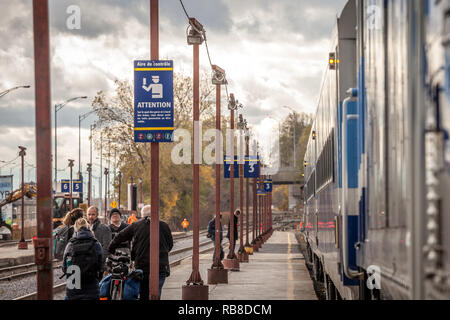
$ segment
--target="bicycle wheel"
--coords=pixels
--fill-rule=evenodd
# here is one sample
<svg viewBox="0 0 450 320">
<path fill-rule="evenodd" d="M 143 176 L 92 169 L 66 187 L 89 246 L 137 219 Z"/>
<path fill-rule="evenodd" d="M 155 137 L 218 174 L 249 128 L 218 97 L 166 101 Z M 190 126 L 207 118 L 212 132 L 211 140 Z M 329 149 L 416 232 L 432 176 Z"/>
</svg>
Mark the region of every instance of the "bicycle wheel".
<svg viewBox="0 0 450 320">
<path fill-rule="evenodd" d="M 119 293 L 118 288 L 119 286 L 114 284 L 113 287 L 111 295 L 111 300 L 120 300 L 118 299 L 119 297 Z"/>
</svg>

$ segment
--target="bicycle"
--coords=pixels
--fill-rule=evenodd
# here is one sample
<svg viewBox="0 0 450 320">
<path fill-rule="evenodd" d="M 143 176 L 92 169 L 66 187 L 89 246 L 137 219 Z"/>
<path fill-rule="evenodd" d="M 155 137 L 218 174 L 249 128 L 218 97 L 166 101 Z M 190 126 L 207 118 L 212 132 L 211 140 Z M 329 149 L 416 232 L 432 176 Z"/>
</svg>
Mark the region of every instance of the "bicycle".
<svg viewBox="0 0 450 320">
<path fill-rule="evenodd" d="M 116 251 L 116 255 L 111 255 L 107 258 L 106 263 L 108 270 L 111 274 L 111 279 L 110 294 L 111 300 L 122 300 L 123 298 L 124 281 L 128 275 L 131 261 L 130 257 L 125 253 Z"/>
</svg>

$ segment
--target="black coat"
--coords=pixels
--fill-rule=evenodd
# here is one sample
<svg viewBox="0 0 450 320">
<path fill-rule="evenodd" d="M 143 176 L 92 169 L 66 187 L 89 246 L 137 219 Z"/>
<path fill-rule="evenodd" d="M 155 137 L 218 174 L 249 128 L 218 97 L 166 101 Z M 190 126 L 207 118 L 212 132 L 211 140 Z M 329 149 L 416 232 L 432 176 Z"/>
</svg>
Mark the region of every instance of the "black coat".
<svg viewBox="0 0 450 320">
<path fill-rule="evenodd" d="M 135 261 L 135 268 L 143 270 L 144 273 L 148 273 L 150 269 L 150 218 L 146 217 L 130 225 L 115 236 L 108 248 L 109 253 L 114 253 L 115 249 L 119 247 L 119 244 L 128 241 L 132 241 L 131 259 Z M 160 248 L 159 261 L 159 273 L 169 277 L 170 274 L 169 261 L 168 254 L 173 246 L 173 240 L 170 228 L 164 221 L 159 221 L 159 244 Z"/>
<path fill-rule="evenodd" d="M 238 227 L 237 229 L 238 220 L 239 218 L 235 215 L 233 215 L 234 219 L 234 240 L 237 240 L 238 238 Z M 228 223 L 228 229 L 226 238 L 230 239 L 230 224 L 231 218 Z"/>
<path fill-rule="evenodd" d="M 85 239 L 83 240 L 91 239 L 95 241 L 95 244 L 93 248 L 97 261 L 97 278 L 90 278 L 88 282 L 81 282 L 81 289 L 72 289 L 66 288 L 66 296 L 68 300 L 99 300 L 99 281 L 101 277 L 103 270 L 102 266 L 103 256 L 102 247 L 100 243 L 95 239 L 93 234 L 89 229 L 81 228 L 78 233 L 74 233 L 72 241 L 76 239 Z M 68 259 L 72 252 L 72 248 L 73 246 L 72 242 L 69 242 L 65 250 L 63 260 L 62 269 L 65 274 L 67 272 L 68 264 Z"/>
<path fill-rule="evenodd" d="M 109 225 L 110 231 L 111 231 L 112 239 L 120 232 L 129 226 L 127 223 L 121 222 L 120 226 L 118 227 L 112 224 Z M 125 243 L 120 244 L 118 248 L 130 248 L 130 242 L 123 242 Z"/>
</svg>

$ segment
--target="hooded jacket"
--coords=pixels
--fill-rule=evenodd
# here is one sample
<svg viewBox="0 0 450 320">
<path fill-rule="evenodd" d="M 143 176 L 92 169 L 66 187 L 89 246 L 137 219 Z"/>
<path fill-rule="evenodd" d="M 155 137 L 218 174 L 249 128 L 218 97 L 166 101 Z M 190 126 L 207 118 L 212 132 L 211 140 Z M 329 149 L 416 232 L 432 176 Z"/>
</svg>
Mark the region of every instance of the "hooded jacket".
<svg viewBox="0 0 450 320">
<path fill-rule="evenodd" d="M 93 248 L 94 252 L 92 253 L 96 256 L 97 264 L 96 263 L 98 277 L 90 279 L 88 282 L 81 282 L 81 289 L 70 289 L 66 286 L 66 295 L 69 300 L 99 300 L 99 281 L 101 277 L 103 270 L 103 251 L 101 245 L 95 238 L 91 231 L 85 228 L 81 228 L 78 232 L 74 233 L 72 240 L 68 244 L 65 249 L 63 259 L 62 270 L 65 274 L 69 265 L 70 265 L 69 258 L 72 252 L 73 244 L 73 240 L 84 240 L 91 239 L 95 242 Z"/>
</svg>

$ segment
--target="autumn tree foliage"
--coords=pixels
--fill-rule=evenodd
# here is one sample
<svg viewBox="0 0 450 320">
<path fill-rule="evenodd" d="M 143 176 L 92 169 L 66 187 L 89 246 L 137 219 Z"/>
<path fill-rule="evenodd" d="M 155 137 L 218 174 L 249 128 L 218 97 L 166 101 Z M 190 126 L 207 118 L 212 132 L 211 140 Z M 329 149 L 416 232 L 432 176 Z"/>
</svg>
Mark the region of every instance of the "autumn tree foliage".
<svg viewBox="0 0 450 320">
<path fill-rule="evenodd" d="M 111 153 L 115 155 L 117 170 L 121 170 L 122 176 L 121 198 L 123 204 L 127 204 L 127 185 L 133 177 L 134 183 L 138 182 L 139 178 L 143 180 L 143 200 L 144 204 L 150 204 L 150 169 L 151 159 L 150 144 L 144 143 L 135 143 L 134 138 L 134 115 L 133 84 L 125 80 L 116 80 L 114 93 L 99 91 L 94 99 L 92 105 L 99 119 L 93 137 L 96 150 L 100 152 L 100 144 L 103 143 L 103 159 L 111 158 Z M 191 221 L 193 206 L 192 191 L 193 177 L 191 164 L 174 164 L 171 158 L 172 150 L 177 143 L 160 143 L 160 218 L 168 222 L 172 230 L 181 230 L 181 221 L 185 218 Z M 175 127 L 185 129 L 192 134 L 193 130 L 192 110 L 193 100 L 193 86 L 191 77 L 174 72 L 174 117 Z M 200 165 L 200 227 L 204 228 L 215 213 L 215 165 Z M 201 77 L 200 90 L 200 116 L 203 132 L 215 127 L 215 88 L 211 83 L 210 77 L 205 74 Z M 295 122 L 298 138 L 302 141 L 297 150 L 303 150 L 306 146 L 304 138 L 310 124 L 310 120 L 307 115 L 300 114 L 286 120 L 281 136 L 280 153 L 289 155 L 287 159 L 283 155 L 282 159 L 289 161 L 292 151 L 292 142 L 291 127 Z M 230 204 L 229 181 L 221 178 L 221 211 L 228 212 Z M 287 202 L 287 194 L 285 189 L 280 189 L 280 195 L 275 197 L 276 201 L 275 206 L 285 207 Z M 226 102 L 222 99 L 223 110 L 222 115 L 222 134 L 225 138 L 225 131 L 229 126 L 229 117 L 225 116 Z M 235 208 L 239 207 L 239 181 L 235 179 Z M 115 174 L 114 187 L 114 194 L 118 194 L 118 176 Z M 304 156 L 297 152 L 297 161 Z"/>
</svg>

